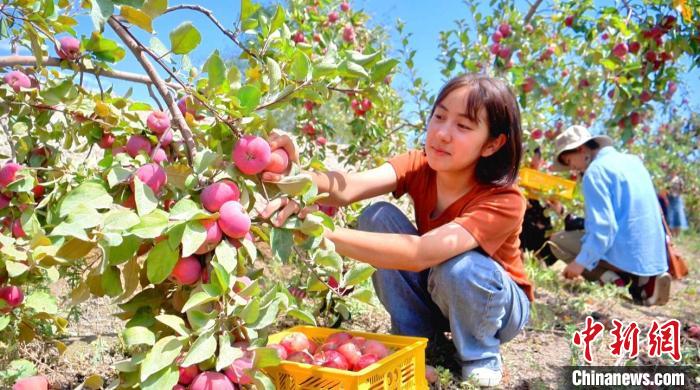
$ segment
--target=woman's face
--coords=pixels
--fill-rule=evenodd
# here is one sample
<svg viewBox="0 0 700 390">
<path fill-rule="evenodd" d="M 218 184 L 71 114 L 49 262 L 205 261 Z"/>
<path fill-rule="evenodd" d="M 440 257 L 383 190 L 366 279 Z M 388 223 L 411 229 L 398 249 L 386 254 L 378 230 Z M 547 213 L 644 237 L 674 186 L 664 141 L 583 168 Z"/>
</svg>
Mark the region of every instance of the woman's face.
<svg viewBox="0 0 700 390">
<path fill-rule="evenodd" d="M 499 136 L 503 141 L 489 140 L 489 129 L 484 109 L 480 109 L 477 121 L 469 120 L 465 114 L 466 100 L 470 87 L 461 87 L 449 93 L 437 106 L 428 124 L 425 150 L 430 167 L 436 171 L 455 172 L 474 169 L 479 158 L 488 156 L 496 152 L 505 140 L 505 136 Z"/>
</svg>

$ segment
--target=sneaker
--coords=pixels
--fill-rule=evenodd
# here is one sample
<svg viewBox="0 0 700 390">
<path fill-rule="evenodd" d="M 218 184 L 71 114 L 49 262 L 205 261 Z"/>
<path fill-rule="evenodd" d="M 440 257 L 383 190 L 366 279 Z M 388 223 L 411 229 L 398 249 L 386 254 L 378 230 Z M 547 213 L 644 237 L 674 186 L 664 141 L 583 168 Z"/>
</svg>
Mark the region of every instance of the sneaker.
<svg viewBox="0 0 700 390">
<path fill-rule="evenodd" d="M 670 297 L 671 277 L 672 276 L 666 272 L 662 274 L 651 278 L 643 287 L 642 295 L 645 296 L 642 303 L 646 306 L 659 305 L 665 305 L 668 301 Z"/>
<path fill-rule="evenodd" d="M 481 387 L 490 387 L 500 385 L 502 378 L 502 364 L 500 354 L 499 356 L 469 362 L 469 363 L 462 366 L 462 381 L 474 383 Z"/>
</svg>

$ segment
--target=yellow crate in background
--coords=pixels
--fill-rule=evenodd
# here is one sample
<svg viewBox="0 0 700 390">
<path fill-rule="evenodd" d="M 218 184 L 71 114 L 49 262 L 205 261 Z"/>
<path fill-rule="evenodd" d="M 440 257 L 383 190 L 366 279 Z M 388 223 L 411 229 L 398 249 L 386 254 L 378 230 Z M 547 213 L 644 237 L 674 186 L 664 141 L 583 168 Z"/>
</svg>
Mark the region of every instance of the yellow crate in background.
<svg viewBox="0 0 700 390">
<path fill-rule="evenodd" d="M 353 336 L 361 336 L 369 340 L 375 340 L 381 342 L 393 352 L 386 357 L 358 372 L 335 369 L 288 361 L 283 361 L 279 366 L 264 368 L 265 372 L 271 377 L 277 390 L 374 390 L 413 389 L 420 390 L 429 389 L 425 376 L 425 351 L 428 339 L 424 338 L 388 335 L 308 326 L 297 326 L 270 336 L 268 340 L 269 344 L 280 343 L 285 336 L 292 332 L 300 332 L 306 335 L 313 342 L 320 346 L 327 337 L 335 333 L 346 332 Z"/>
<path fill-rule="evenodd" d="M 576 186 L 576 182 L 556 176 L 547 174 L 530 168 L 521 168 L 519 176 L 519 185 L 529 191 L 528 192 L 528 197 L 537 197 L 532 192 L 548 193 L 553 192 L 561 198 L 572 199 L 574 195 L 574 191 Z"/>
</svg>

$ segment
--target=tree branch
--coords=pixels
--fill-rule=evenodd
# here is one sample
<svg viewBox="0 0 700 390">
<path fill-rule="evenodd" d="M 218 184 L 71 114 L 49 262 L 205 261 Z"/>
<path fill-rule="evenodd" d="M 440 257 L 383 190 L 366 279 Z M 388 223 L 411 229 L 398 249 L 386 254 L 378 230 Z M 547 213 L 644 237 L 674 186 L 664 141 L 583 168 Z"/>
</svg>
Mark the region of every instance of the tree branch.
<svg viewBox="0 0 700 390">
<path fill-rule="evenodd" d="M 534 4 L 532 4 L 525 17 L 523 21 L 523 24 L 528 24 L 531 20 L 535 13 L 538 7 L 539 7 L 543 0 L 536 0 Z"/>
<path fill-rule="evenodd" d="M 139 74 L 113 70 L 106 70 L 98 68 L 92 69 L 85 68 L 82 64 L 78 63 L 79 71 L 81 72 L 127 81 L 149 85 L 153 84 L 153 81 L 147 76 Z M 0 67 L 25 66 L 38 66 L 35 56 L 28 56 L 12 55 L 0 57 Z M 42 65 L 47 66 L 61 67 L 61 59 L 54 57 L 44 57 L 42 61 Z M 164 83 L 167 87 L 175 90 L 182 89 L 180 85 L 173 83 Z"/>
<path fill-rule="evenodd" d="M 238 39 L 237 34 L 227 29 L 214 17 L 213 12 L 205 8 L 198 5 L 182 4 L 167 8 L 164 12 L 164 14 L 178 10 L 187 9 L 202 13 L 210 19 L 216 26 L 220 31 L 230 39 L 240 48 L 247 54 L 251 57 L 259 60 L 261 59 L 257 55 L 241 44 L 241 43 Z"/>
<path fill-rule="evenodd" d="M 177 106 L 176 102 L 168 92 L 166 85 L 146 56 L 140 45 L 112 15 L 108 20 L 109 25 L 132 52 L 144 69 L 166 104 L 172 116 L 179 127 L 185 141 L 188 161 L 191 166 L 194 163 L 195 145 L 192 133 L 185 119 Z"/>
</svg>

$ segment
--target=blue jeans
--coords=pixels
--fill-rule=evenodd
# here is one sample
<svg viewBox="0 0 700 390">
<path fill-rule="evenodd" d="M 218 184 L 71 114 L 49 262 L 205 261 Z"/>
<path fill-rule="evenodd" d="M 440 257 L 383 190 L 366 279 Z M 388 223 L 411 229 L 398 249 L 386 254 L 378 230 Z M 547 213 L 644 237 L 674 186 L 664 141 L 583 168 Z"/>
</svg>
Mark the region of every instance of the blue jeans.
<svg viewBox="0 0 700 390">
<path fill-rule="evenodd" d="M 462 364 L 499 355 L 500 345 L 514 338 L 528 322 L 530 306 L 527 296 L 498 263 L 475 249 L 453 257 L 434 267 L 420 272 L 378 269 L 372 277 L 378 297 L 391 316 L 392 333 L 411 336 L 433 338 L 441 332 L 451 331 L 454 344 Z M 367 207 L 358 219 L 358 229 L 365 231 L 419 235 L 418 231 L 404 214 L 395 206 L 387 202 L 378 202 Z"/>
</svg>

